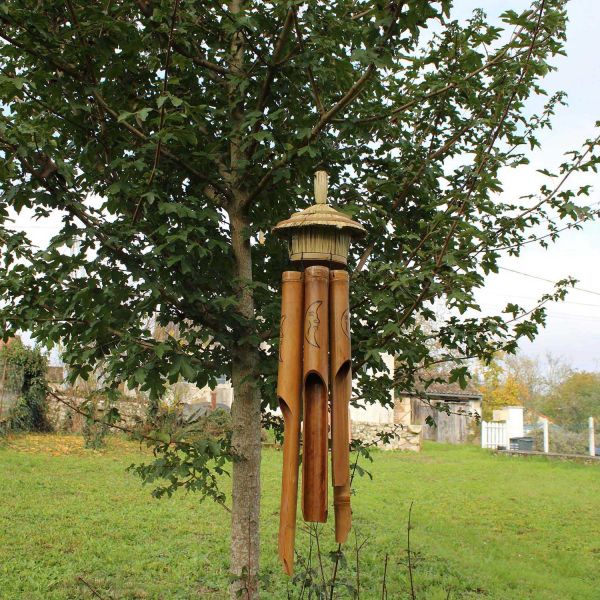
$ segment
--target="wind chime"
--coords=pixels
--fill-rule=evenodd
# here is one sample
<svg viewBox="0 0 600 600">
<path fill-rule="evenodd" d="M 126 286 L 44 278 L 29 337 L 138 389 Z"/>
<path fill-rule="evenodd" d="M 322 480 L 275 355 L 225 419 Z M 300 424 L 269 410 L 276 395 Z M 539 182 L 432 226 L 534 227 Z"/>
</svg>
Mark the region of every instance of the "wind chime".
<svg viewBox="0 0 600 600">
<path fill-rule="evenodd" d="M 302 433 L 302 514 L 306 522 L 326 522 L 328 502 L 328 460 L 329 430 L 331 430 L 331 452 L 336 542 L 345 543 L 351 526 L 349 449 L 350 437 L 349 403 L 352 383 L 349 314 L 349 276 L 346 270 L 349 245 L 352 238 L 364 235 L 365 231 L 361 225 L 327 205 L 327 173 L 319 170 L 315 175 L 315 204 L 276 225 L 272 231 L 288 240 L 290 261 L 297 269 L 285 271 L 282 276 L 282 301 L 277 392 L 284 422 L 283 466 L 279 536 L 279 555 L 288 576 L 293 573 L 300 449 L 300 437 Z"/>
</svg>

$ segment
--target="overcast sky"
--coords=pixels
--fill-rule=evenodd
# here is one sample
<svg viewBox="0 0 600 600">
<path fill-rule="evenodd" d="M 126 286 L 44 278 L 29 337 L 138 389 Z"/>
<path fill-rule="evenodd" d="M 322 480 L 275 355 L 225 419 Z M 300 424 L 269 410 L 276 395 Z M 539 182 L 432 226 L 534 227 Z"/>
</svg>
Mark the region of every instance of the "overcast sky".
<svg viewBox="0 0 600 600">
<path fill-rule="evenodd" d="M 519 258 L 506 257 L 500 263 L 503 267 L 552 281 L 571 275 L 579 280 L 578 287 L 589 291 L 571 291 L 566 302 L 550 305 L 547 327 L 533 343 L 524 343 L 521 350 L 528 355 L 541 357 L 549 352 L 564 359 L 578 369 L 600 369 L 600 223 L 585 224 L 582 231 L 564 231 L 559 241 L 546 250 L 532 244 L 528 245 Z M 558 70 L 547 77 L 543 85 L 549 92 L 564 90 L 568 95 L 568 106 L 560 109 L 555 117 L 553 130 L 540 135 L 542 149 L 533 156 L 532 164 L 519 170 L 507 170 L 504 178 L 506 198 L 515 198 L 536 191 L 543 179 L 535 169 L 556 167 L 562 160 L 563 151 L 580 147 L 585 139 L 594 135 L 594 124 L 600 117 L 600 0 L 572 0 L 569 4 L 569 17 L 567 57 L 556 59 Z M 548 282 L 503 270 L 497 275 L 490 276 L 478 298 L 485 312 L 497 313 L 510 301 L 533 307 L 536 299 L 554 287 Z M 453 14 L 459 18 L 467 17 L 475 7 L 483 7 L 491 19 L 496 19 L 501 12 L 509 8 L 519 10 L 528 7 L 530 2 L 519 0 L 456 0 Z M 57 219 L 51 219 L 45 223 L 32 223 L 24 213 L 17 220 L 17 225 L 28 232 L 34 243 L 43 246 L 60 225 Z M 600 176 L 594 175 L 585 180 L 595 186 L 588 203 L 600 202 Z M 540 109 L 534 102 L 531 110 Z"/>
<path fill-rule="evenodd" d="M 583 225 L 582 231 L 563 231 L 559 240 L 546 250 L 534 244 L 529 244 L 518 258 L 506 257 L 499 263 L 504 267 L 553 281 L 572 275 L 580 281 L 576 286 L 594 293 L 572 290 L 564 303 L 549 305 L 547 326 L 533 343 L 523 343 L 521 347 L 524 354 L 541 357 L 548 352 L 561 357 L 578 369 L 600 369 L 600 222 Z M 531 164 L 518 170 L 507 170 L 503 178 L 506 198 L 514 198 L 536 191 L 543 179 L 535 169 L 554 167 L 562 162 L 564 151 L 580 147 L 583 141 L 598 134 L 593 125 L 600 119 L 600 0 L 570 0 L 568 7 L 569 16 L 567 56 L 556 59 L 557 71 L 547 76 L 543 87 L 549 92 L 564 90 L 568 95 L 568 106 L 559 109 L 554 119 L 553 129 L 540 135 L 542 150 L 535 153 Z M 551 290 L 553 284 L 507 271 L 488 277 L 485 288 L 477 295 L 483 309 L 497 313 L 509 300 L 532 306 L 542 294 Z M 523 9 L 529 5 L 528 1 L 455 0 L 455 14 L 461 18 L 477 7 L 484 7 L 490 19 L 508 8 Z M 592 174 L 584 179 L 594 186 L 586 204 L 600 202 L 600 175 Z"/>
</svg>

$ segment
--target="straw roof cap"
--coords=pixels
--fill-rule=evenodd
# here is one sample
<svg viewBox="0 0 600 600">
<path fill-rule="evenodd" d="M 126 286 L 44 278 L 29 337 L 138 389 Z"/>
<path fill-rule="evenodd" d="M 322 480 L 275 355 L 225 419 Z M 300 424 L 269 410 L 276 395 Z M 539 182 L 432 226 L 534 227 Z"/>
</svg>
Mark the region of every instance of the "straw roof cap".
<svg viewBox="0 0 600 600">
<path fill-rule="evenodd" d="M 273 229 L 276 234 L 284 237 L 292 233 L 294 230 L 307 227 L 318 227 L 335 228 L 341 230 L 347 230 L 352 237 L 362 237 L 366 232 L 363 226 L 353 220 L 335 209 L 327 205 L 327 172 L 318 170 L 315 174 L 315 192 L 316 204 L 294 214 L 289 218 L 278 223 Z"/>
<path fill-rule="evenodd" d="M 278 223 L 272 230 L 277 234 L 283 236 L 290 234 L 296 229 L 308 227 L 324 227 L 348 230 L 351 236 L 356 237 L 360 237 L 366 233 L 364 227 L 340 212 L 325 204 L 316 204 L 294 214 L 289 218 Z"/>
</svg>

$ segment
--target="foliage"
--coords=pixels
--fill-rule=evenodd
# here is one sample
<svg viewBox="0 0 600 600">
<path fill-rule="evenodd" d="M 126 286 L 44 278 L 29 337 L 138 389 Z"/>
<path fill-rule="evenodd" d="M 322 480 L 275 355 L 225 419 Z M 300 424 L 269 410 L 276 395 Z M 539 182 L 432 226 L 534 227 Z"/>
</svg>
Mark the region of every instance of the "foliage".
<svg viewBox="0 0 600 600">
<path fill-rule="evenodd" d="M 520 337 L 533 337 L 545 316 L 543 306 L 530 313 L 511 303 L 503 317 L 465 317 L 485 273 L 496 271 L 500 248 L 509 246 L 516 255 L 532 226 L 543 223 L 552 234 L 563 220 L 574 222 L 594 217 L 593 211 L 575 205 L 576 192 L 544 186 L 534 204 L 503 203 L 491 199 L 501 188 L 499 169 L 526 163 L 525 146 L 537 147 L 537 138 L 565 98 L 554 95 L 540 115 L 528 115 L 523 107 L 528 96 L 547 94 L 539 85 L 554 56 L 563 53 L 565 14 L 563 1 L 552 0 L 519 14 L 509 9 L 503 16 L 504 27 L 514 32 L 507 42 L 478 10 L 466 24 L 448 18 L 449 3 L 441 3 L 444 14 L 425 2 L 396 6 L 394 15 L 375 7 L 365 18 L 347 19 L 354 3 L 345 2 L 298 11 L 277 72 L 262 60 L 288 9 L 285 4 L 251 3 L 235 15 L 218 4 L 202 9 L 184 2 L 179 8 L 167 90 L 162 91 L 165 35 L 172 17 L 167 3 L 118 3 L 106 9 L 74 3 L 45 3 L 42 12 L 23 2 L 3 4 L 2 100 L 7 107 L 0 128 L 5 157 L 2 180 L 5 259 L 1 280 L 7 333 L 18 327 L 33 329 L 40 340 L 63 343 L 71 377 L 90 374 L 98 360 L 106 360 L 106 377 L 161 394 L 165 381 L 182 377 L 202 387 L 230 365 L 232 346 L 275 340 L 271 325 L 278 311 L 277 282 L 286 260 L 284 246 L 268 235 L 265 244 L 253 246 L 253 236 L 307 203 L 310 177 L 317 164 L 328 167 L 332 180 L 332 198 L 368 228 L 371 237 L 352 251 L 356 363 L 380 367 L 379 351 L 387 350 L 401 357 L 400 379 L 410 387 L 414 370 L 452 350 L 451 362 L 471 354 L 489 357 L 498 345 L 513 351 Z M 252 244 L 255 316 L 249 324 L 240 316 L 231 234 L 235 216 L 242 218 L 247 242 Z M 65 223 L 47 249 L 37 250 L 9 226 L 7 207 L 32 210 L 38 218 L 59 209 Z M 434 330 L 445 351 L 431 358 L 417 318 L 428 324 L 433 317 L 428 302 L 442 298 L 454 312 Z M 596 142 L 571 153 L 553 176 L 597 168 Z M 273 403 L 274 343 L 261 346 L 264 402 Z M 243 35 L 246 71 L 227 66 L 228 42 L 236 32 Z M 384 401 L 387 378 L 372 380 L 361 371 L 359 395 Z M 177 322 L 180 336 L 155 343 L 146 320 L 153 314 L 160 325 Z M 361 91 L 337 105 L 341 90 L 364 70 L 369 71 Z M 336 105 L 335 113 L 320 119 L 316 99 L 326 106 Z M 451 158 L 469 156 L 476 162 L 449 168 Z M 61 249 L 77 240 L 81 246 L 71 257 Z M 423 29 L 437 22 L 444 26 L 424 38 Z M 242 137 L 234 165 L 229 146 Z M 226 111 L 232 101 L 241 113 Z M 226 82 L 235 82 L 234 98 Z M 354 50 L 347 56 L 343 40 Z"/>
<path fill-rule="evenodd" d="M 527 419 L 535 423 L 540 415 L 550 417 L 553 422 L 562 427 L 574 432 L 586 430 L 589 416 L 600 417 L 600 373 L 575 370 L 561 359 L 547 354 L 543 360 L 534 359 L 519 355 L 516 356 L 502 356 L 502 362 L 493 362 L 488 369 L 482 369 L 488 376 L 487 384 L 492 378 L 493 370 L 497 367 L 501 372 L 498 377 L 506 383 L 511 382 L 511 386 L 504 386 L 514 391 L 519 403 L 525 406 Z"/>
<path fill-rule="evenodd" d="M 230 438 L 232 431 L 232 422 L 230 413 L 223 409 L 218 409 L 208 412 L 207 414 L 197 420 L 196 423 L 197 432 L 199 436 L 205 436 L 213 438 Z"/>
<path fill-rule="evenodd" d="M 0 114 L 0 245 L 0 316 L 6 336 L 24 328 L 48 345 L 62 343 L 71 378 L 86 378 L 102 361 L 106 385 L 140 386 L 155 403 L 168 382 L 184 379 L 201 387 L 225 373 L 235 388 L 233 445 L 250 457 L 259 434 L 259 404 L 275 406 L 279 277 L 287 262 L 285 246 L 271 235 L 256 243 L 279 220 L 308 205 L 313 170 L 326 167 L 331 176 L 331 198 L 367 228 L 368 236 L 351 251 L 353 338 L 358 397 L 385 404 L 392 383 L 410 392 L 417 373 L 435 363 L 450 363 L 449 379 L 465 385 L 471 373 L 466 357 L 490 359 L 499 348 L 514 353 L 521 338 L 533 339 L 545 320 L 545 302 L 563 298 L 571 279 L 561 281 L 532 308 L 509 303 L 500 315 L 482 317 L 474 296 L 487 274 L 496 272 L 502 251 L 517 256 L 525 243 L 549 244 L 563 228 L 577 228 L 598 213 L 583 203 L 591 186 L 567 187 L 570 175 L 598 169 L 598 138 L 583 139 L 581 148 L 568 151 L 562 164 L 542 170 L 546 180 L 539 190 L 510 201 L 498 200 L 503 175 L 524 165 L 566 97 L 543 89 L 542 80 L 565 49 L 566 0 L 537 0 L 525 11 L 505 10 L 500 27 L 490 24 L 480 9 L 464 22 L 453 19 L 449 0 L 365 4 L 347 0 L 330 3 L 262 2 L 199 3 L 162 0 L 127 0 L 115 3 L 9 0 L 1 5 Z M 182 442 L 189 459 L 158 443 L 169 455 L 162 473 L 182 484 L 195 460 L 204 467 L 232 456 Z M 47 248 L 37 248 L 11 224 L 11 214 L 25 210 L 38 219 L 58 212 L 62 223 Z M 383 372 L 382 350 L 398 357 L 397 381 L 370 375 Z M 150 323 L 178 324 L 178 337 L 153 338 Z M 258 490 L 258 454 L 251 460 L 239 461 L 233 470 L 251 469 Z M 438 320 L 432 306 L 437 302 L 448 306 L 448 317 Z M 542 99 L 539 110 L 527 108 L 536 96 Z"/>
<path fill-rule="evenodd" d="M 494 410 L 507 406 L 521 406 L 529 402 L 529 389 L 522 381 L 518 380 L 516 376 L 511 373 L 506 373 L 507 369 L 504 363 L 504 356 L 498 354 L 487 364 L 481 368 L 482 383 L 480 384 L 479 389 L 483 396 L 482 405 L 482 418 L 485 420 L 492 420 Z"/>
<path fill-rule="evenodd" d="M 596 600 L 600 500 L 597 493 L 598 466 L 542 459 L 495 456 L 472 447 L 429 444 L 421 454 L 373 451 L 373 481 L 365 477 L 356 481 L 357 494 L 353 496 L 354 529 L 344 550 L 347 565 L 340 578 L 356 583 L 354 532 L 360 545 L 368 538 L 360 552 L 360 587 L 362 600 L 381 597 L 384 555 L 389 553 L 388 580 L 389 598 L 406 600 L 406 517 L 410 499 L 414 499 L 412 541 L 417 599 L 446 600 L 449 589 L 451 600 L 526 598 L 538 600 Z M 206 502 L 199 511 L 195 494 L 180 494 L 159 502 L 149 497 L 146 490 L 132 484 L 123 467 L 147 459 L 147 451 L 116 436 L 109 436 L 108 448 L 101 453 L 84 451 L 81 436 L 30 435 L 9 438 L 7 448 L 0 448 L 3 477 L 0 489 L 0 524 L 7 524 L 16 535 L 4 535 L 0 551 L 0 577 L 5 597 L 56 600 L 92 596 L 77 576 L 83 577 L 105 598 L 187 599 L 198 596 L 207 600 L 223 600 L 228 580 L 227 563 L 229 552 L 223 533 L 228 529 L 229 516 L 218 506 Z M 288 581 L 276 559 L 281 452 L 269 448 L 263 452 L 263 490 L 261 571 L 271 579 L 263 594 L 268 599 L 285 599 Z M 333 564 L 328 554 L 337 548 L 331 541 L 331 523 L 319 528 L 325 578 L 331 578 Z M 309 532 L 298 528 L 298 551 L 306 560 L 310 543 Z M 321 579 L 317 557 L 313 554 L 317 577 Z"/>
<path fill-rule="evenodd" d="M 600 373 L 592 372 L 575 372 L 558 384 L 544 399 L 541 406 L 543 412 L 558 424 L 563 426 L 573 431 L 582 431 L 587 429 L 589 416 L 593 416 L 600 423 Z"/>
<path fill-rule="evenodd" d="M 87 414 L 82 430 L 85 448 L 96 450 L 106 447 L 105 438 L 109 431 L 109 425 L 107 421 L 102 418 L 102 412 L 99 408 L 98 404 L 103 400 L 94 394 L 87 401 L 85 407 Z"/>
<path fill-rule="evenodd" d="M 163 428 L 150 431 L 140 436 L 153 450 L 155 460 L 149 464 L 130 465 L 129 470 L 136 473 L 146 484 L 164 480 L 164 484 L 158 485 L 151 494 L 158 498 L 166 495 L 170 497 L 179 487 L 189 491 L 199 491 L 201 499 L 210 498 L 225 507 L 226 497 L 219 482 L 220 476 L 229 474 L 225 467 L 234 455 L 231 448 L 231 437 L 232 431 L 230 414 L 223 410 L 215 410 L 180 427 L 173 421 L 168 431 Z"/>
<path fill-rule="evenodd" d="M 0 364 L 6 365 L 5 378 L 4 384 L 8 387 L 14 387 L 18 389 L 19 397 L 11 409 L 8 419 L 8 427 L 13 430 L 28 431 L 51 431 L 51 426 L 47 417 L 46 382 L 45 378 L 47 366 L 47 359 L 38 348 L 30 348 L 26 346 L 18 339 L 13 339 L 11 343 L 0 348 Z"/>
</svg>

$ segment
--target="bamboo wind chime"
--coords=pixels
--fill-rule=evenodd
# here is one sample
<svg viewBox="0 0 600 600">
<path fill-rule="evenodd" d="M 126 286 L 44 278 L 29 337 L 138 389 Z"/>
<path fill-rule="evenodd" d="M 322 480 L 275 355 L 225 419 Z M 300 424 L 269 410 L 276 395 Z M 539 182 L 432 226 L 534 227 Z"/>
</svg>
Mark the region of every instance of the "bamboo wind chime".
<svg viewBox="0 0 600 600">
<path fill-rule="evenodd" d="M 326 522 L 328 502 L 328 458 L 329 432 L 331 428 L 331 452 L 336 542 L 345 543 L 351 526 L 349 449 L 350 437 L 349 403 L 351 392 L 351 351 L 349 317 L 349 278 L 346 268 L 350 238 L 364 235 L 365 231 L 362 226 L 326 204 L 327 194 L 327 173 L 319 170 L 315 175 L 315 192 L 316 204 L 277 224 L 272 230 L 289 241 L 290 262 L 298 269 L 285 271 L 282 276 L 282 302 L 277 393 L 284 420 L 283 464 L 279 540 L 279 555 L 288 576 L 293 573 L 300 452 L 300 437 L 302 433 L 302 513 L 306 522 Z"/>
</svg>

